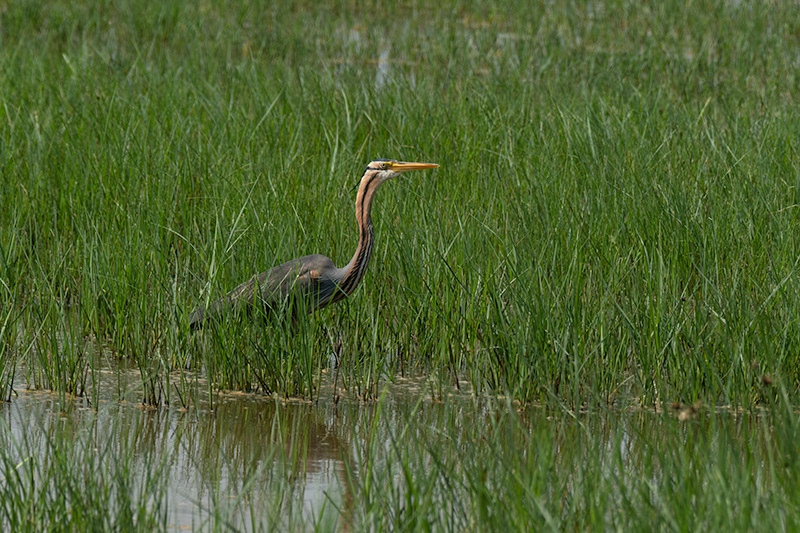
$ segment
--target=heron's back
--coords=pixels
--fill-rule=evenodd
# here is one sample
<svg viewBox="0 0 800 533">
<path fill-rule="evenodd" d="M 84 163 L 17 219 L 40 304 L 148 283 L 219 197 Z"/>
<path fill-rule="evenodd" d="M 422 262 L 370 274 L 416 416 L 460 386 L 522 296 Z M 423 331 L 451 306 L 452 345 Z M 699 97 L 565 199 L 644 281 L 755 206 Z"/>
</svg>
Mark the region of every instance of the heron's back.
<svg viewBox="0 0 800 533">
<path fill-rule="evenodd" d="M 309 312 L 329 304 L 337 289 L 334 273 L 339 271 L 327 256 L 316 254 L 292 260 L 284 263 L 253 277 L 235 288 L 222 298 L 210 303 L 207 308 L 200 305 L 189 317 L 191 330 L 200 329 L 209 318 L 217 319 L 224 313 L 228 311 L 252 313 L 254 309 L 259 309 L 266 313 L 281 305 L 290 305 L 295 313 L 301 311 Z"/>
</svg>

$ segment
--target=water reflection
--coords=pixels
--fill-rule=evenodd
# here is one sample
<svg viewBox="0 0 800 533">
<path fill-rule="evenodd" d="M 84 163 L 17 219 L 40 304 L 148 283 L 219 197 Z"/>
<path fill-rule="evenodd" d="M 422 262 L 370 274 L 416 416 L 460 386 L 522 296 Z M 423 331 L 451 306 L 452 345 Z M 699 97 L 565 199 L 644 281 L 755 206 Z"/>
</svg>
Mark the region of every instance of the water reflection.
<svg viewBox="0 0 800 533">
<path fill-rule="evenodd" d="M 176 527 L 196 526 L 203 521 L 203 510 L 212 509 L 220 497 L 238 499 L 249 484 L 258 484 L 265 488 L 248 494 L 247 506 L 233 525 L 246 528 L 251 514 L 266 509 L 297 515 L 305 522 L 318 518 L 323 506 L 347 514 L 352 502 L 346 470 L 358 475 L 359 453 L 365 449 L 371 436 L 390 441 L 407 422 L 407 418 L 425 389 L 423 381 L 401 380 L 381 405 L 350 400 L 334 401 L 333 385 L 325 383 L 320 387 L 322 400 L 314 404 L 303 401 L 278 400 L 261 395 L 237 393 L 214 393 L 213 411 L 208 397 L 202 398 L 197 409 L 164 408 L 156 409 L 144 407 L 135 398 L 141 398 L 141 382 L 136 372 L 117 369 L 101 373 L 101 399 L 95 409 L 82 397 L 66 401 L 55 393 L 17 388 L 18 394 L 12 402 L 0 404 L 0 416 L 11 431 L 0 442 L 7 450 L 19 446 L 17 462 L 29 457 L 46 457 L 58 441 L 88 439 L 96 450 L 110 443 L 111 453 L 120 458 L 130 457 L 134 474 L 147 475 L 150 465 L 163 464 L 168 471 L 164 478 L 169 484 L 169 522 Z"/>
<path fill-rule="evenodd" d="M 367 484 L 403 495 L 407 464 L 418 476 L 429 476 L 434 490 L 441 490 L 444 504 L 468 512 L 471 486 L 457 481 L 490 474 L 542 485 L 541 499 L 554 502 L 581 497 L 581 483 L 588 479 L 599 485 L 617 487 L 621 493 L 605 492 L 602 496 L 620 504 L 631 484 L 643 479 L 654 494 L 675 484 L 676 466 L 703 460 L 730 461 L 743 454 L 762 477 L 769 474 L 763 458 L 769 455 L 770 433 L 760 417 L 700 411 L 694 419 L 685 421 L 674 415 L 640 410 L 578 412 L 530 408 L 521 413 L 501 399 L 476 399 L 467 392 L 455 393 L 441 401 L 432 401 L 425 380 L 399 380 L 391 386 L 381 402 L 363 403 L 345 398 L 336 404 L 331 384 L 322 384 L 319 403 L 280 401 L 257 394 L 215 393 L 213 411 L 205 399 L 194 411 L 175 408 L 149 409 L 124 397 L 136 397 L 135 374 L 110 373 L 101 398 L 121 397 L 122 401 L 101 401 L 95 411 L 81 398 L 64 405 L 55 394 L 22 390 L 11 403 L 0 404 L 0 416 L 11 432 L 0 436 L 0 446 L 12 450 L 12 443 L 23 443 L 14 460 L 46 461 L 53 444 L 65 439 L 91 442 L 96 449 L 110 447 L 110 453 L 130 463 L 131 476 L 148 476 L 153 464 L 164 464 L 168 489 L 168 523 L 175 528 L 208 526 L 210 513 L 225 499 L 235 511 L 224 523 L 242 530 L 265 522 L 281 529 L 287 525 L 316 523 L 324 508 L 334 526 L 360 523 L 351 517 L 364 509 L 358 491 Z M 147 486 L 133 484 L 136 491 L 146 491 Z"/>
<path fill-rule="evenodd" d="M 0 415 L 11 432 L 1 438 L 5 450 L 20 449 L 15 461 L 23 461 L 26 457 L 45 458 L 56 443 L 65 439 L 76 441 L 87 436 L 97 449 L 110 442 L 114 456 L 131 458 L 132 472 L 146 475 L 149 465 L 163 463 L 168 470 L 170 523 L 179 526 L 196 526 L 202 519 L 203 509 L 212 509 L 219 497 L 234 499 L 240 496 L 248 482 L 280 487 L 279 495 L 256 491 L 252 495 L 262 494 L 263 501 L 249 501 L 247 509 L 294 507 L 293 512 L 309 518 L 316 516 L 327 500 L 342 506 L 344 490 L 344 461 L 348 453 L 348 434 L 341 432 L 341 414 L 347 407 L 314 406 L 306 404 L 285 404 L 268 398 L 244 395 L 219 395 L 215 410 L 186 411 L 178 409 L 149 409 L 132 402 L 102 401 L 95 412 L 84 400 L 77 399 L 63 412 L 57 395 L 45 392 L 22 391 L 11 403 L 0 404 Z M 246 514 L 239 527 L 247 526 Z M 281 490 L 289 486 L 291 493 Z"/>
</svg>

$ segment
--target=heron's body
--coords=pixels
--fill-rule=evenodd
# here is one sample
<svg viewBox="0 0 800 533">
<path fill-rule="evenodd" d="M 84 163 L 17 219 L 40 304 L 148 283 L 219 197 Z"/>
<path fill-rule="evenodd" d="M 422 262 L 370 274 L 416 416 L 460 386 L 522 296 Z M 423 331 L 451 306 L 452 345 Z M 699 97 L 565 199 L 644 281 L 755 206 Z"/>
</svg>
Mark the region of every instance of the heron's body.
<svg viewBox="0 0 800 533">
<path fill-rule="evenodd" d="M 372 252 L 374 237 L 374 231 L 371 219 L 371 209 L 376 191 L 387 180 L 397 176 L 404 171 L 439 167 L 435 164 L 398 162 L 393 160 L 375 160 L 369 164 L 361 180 L 356 198 L 356 220 L 359 231 L 358 245 L 351 261 L 344 268 L 337 268 L 331 259 L 320 254 L 309 255 L 281 264 L 254 277 L 231 291 L 224 297 L 211 303 L 207 308 L 201 307 L 195 310 L 190 317 L 190 325 L 192 329 L 200 328 L 211 317 L 217 317 L 229 310 L 240 308 L 248 310 L 262 309 L 265 313 L 278 306 L 291 304 L 294 312 L 310 312 L 340 300 L 352 293 L 363 278 Z"/>
</svg>

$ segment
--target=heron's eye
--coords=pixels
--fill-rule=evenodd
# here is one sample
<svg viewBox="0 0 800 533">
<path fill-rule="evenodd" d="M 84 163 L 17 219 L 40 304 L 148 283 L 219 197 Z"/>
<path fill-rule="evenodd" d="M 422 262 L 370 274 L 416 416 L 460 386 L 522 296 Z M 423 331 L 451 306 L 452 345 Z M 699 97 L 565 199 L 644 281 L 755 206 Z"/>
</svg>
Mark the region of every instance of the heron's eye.
<svg viewBox="0 0 800 533">
<path fill-rule="evenodd" d="M 391 168 L 392 166 L 390 162 L 384 162 L 382 165 L 382 169 L 387 170 Z"/>
</svg>

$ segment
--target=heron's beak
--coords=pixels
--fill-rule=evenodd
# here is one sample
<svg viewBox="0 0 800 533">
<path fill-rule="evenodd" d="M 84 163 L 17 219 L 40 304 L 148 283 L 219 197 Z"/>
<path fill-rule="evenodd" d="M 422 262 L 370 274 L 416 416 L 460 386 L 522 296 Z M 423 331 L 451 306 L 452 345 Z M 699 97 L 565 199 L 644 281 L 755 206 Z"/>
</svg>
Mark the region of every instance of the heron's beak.
<svg viewBox="0 0 800 533">
<path fill-rule="evenodd" d="M 438 164 L 417 162 L 401 162 L 397 161 L 392 163 L 391 171 L 400 173 L 413 170 L 417 170 L 438 168 L 440 166 Z"/>
</svg>

